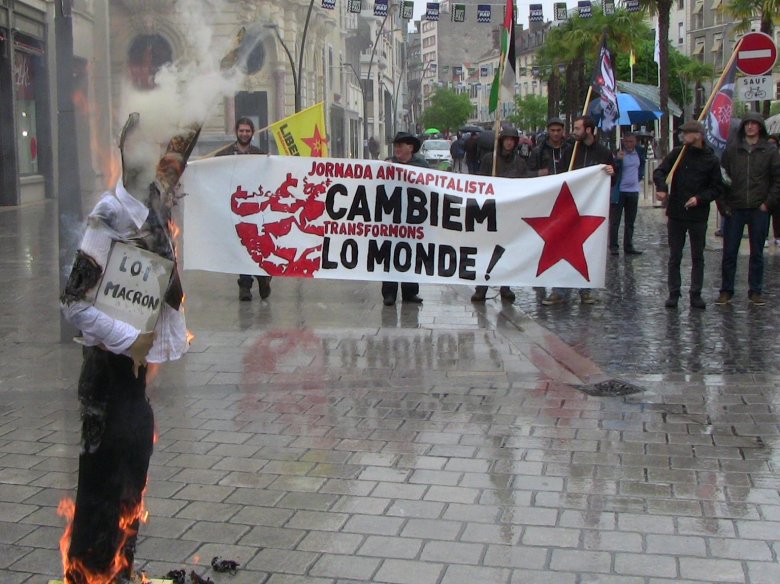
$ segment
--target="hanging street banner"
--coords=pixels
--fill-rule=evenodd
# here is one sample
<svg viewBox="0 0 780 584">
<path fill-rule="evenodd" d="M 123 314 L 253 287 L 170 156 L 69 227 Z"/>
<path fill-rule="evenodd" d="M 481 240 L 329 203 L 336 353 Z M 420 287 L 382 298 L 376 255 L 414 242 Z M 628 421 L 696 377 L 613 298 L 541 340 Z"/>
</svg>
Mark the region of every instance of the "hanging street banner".
<svg viewBox="0 0 780 584">
<path fill-rule="evenodd" d="M 461 3 L 452 5 L 451 16 L 451 20 L 454 22 L 465 22 L 466 12 L 466 5 Z"/>
<path fill-rule="evenodd" d="M 183 247 L 184 268 L 225 273 L 354 280 L 591 288 L 604 287 L 607 245 L 610 179 L 600 166 L 533 179 L 508 179 L 459 174 L 385 162 L 247 155 L 200 160 L 189 164 L 181 182 L 184 196 Z"/>
<path fill-rule="evenodd" d="M 579 17 L 584 19 L 585 18 L 591 18 L 592 14 L 592 4 L 590 0 L 578 0 L 578 9 Z"/>
<path fill-rule="evenodd" d="M 413 18 L 414 2 L 413 0 L 404 0 L 401 5 L 400 10 L 400 16 L 402 19 L 409 20 Z"/>
<path fill-rule="evenodd" d="M 348 12 L 353 13 L 360 13 L 362 9 L 362 0 L 347 0 L 347 6 Z"/>
<path fill-rule="evenodd" d="M 336 4 L 335 0 L 322 0 L 322 7 L 329 10 L 334 10 Z"/>
<path fill-rule="evenodd" d="M 429 2 L 426 4 L 426 8 L 425 19 L 428 21 L 439 21 L 439 4 L 436 2 Z"/>
<path fill-rule="evenodd" d="M 603 11 L 604 15 L 614 15 L 616 10 L 615 4 L 614 0 L 604 0 L 603 5 Z"/>
<path fill-rule="evenodd" d="M 487 4 L 479 4 L 477 7 L 477 23 L 491 23 L 491 5 Z"/>
<path fill-rule="evenodd" d="M 374 11 L 374 16 L 385 17 L 388 13 L 388 0 L 375 0 Z"/>
<path fill-rule="evenodd" d="M 531 4 L 529 8 L 529 22 L 544 22 L 543 11 L 543 4 Z"/>
<path fill-rule="evenodd" d="M 566 2 L 555 2 L 554 5 L 554 17 L 556 21 L 564 21 L 568 19 L 568 10 Z"/>
</svg>

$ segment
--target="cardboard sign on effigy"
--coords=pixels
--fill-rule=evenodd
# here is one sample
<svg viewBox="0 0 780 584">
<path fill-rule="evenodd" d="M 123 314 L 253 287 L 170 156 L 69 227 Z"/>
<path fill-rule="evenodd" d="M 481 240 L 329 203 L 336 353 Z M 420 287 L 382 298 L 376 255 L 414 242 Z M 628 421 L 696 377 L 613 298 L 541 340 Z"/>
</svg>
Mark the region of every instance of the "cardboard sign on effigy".
<svg viewBox="0 0 780 584">
<path fill-rule="evenodd" d="M 148 251 L 122 242 L 114 241 L 102 279 L 96 291 L 94 306 L 111 317 L 123 321 L 144 332 L 152 331 L 160 314 L 173 269 L 174 262 Z"/>
</svg>

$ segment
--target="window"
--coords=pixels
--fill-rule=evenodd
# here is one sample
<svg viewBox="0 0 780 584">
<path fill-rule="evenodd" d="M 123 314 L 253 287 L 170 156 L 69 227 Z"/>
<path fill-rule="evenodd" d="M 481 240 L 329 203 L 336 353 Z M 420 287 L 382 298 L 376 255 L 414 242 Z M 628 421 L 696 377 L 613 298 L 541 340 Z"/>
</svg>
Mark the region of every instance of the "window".
<svg viewBox="0 0 780 584">
<path fill-rule="evenodd" d="M 703 0 L 697 0 L 693 8 L 693 14 L 695 15 L 697 14 L 701 14 L 703 10 Z"/>
<path fill-rule="evenodd" d="M 684 44 L 684 33 L 683 22 L 679 22 L 678 25 L 678 45 L 680 45 Z"/>
<path fill-rule="evenodd" d="M 703 54 L 704 54 L 705 42 L 704 37 L 698 37 L 695 41 L 695 47 L 692 55 L 698 56 L 700 61 Z"/>
<path fill-rule="evenodd" d="M 17 145 L 18 169 L 20 175 L 31 175 L 39 173 L 38 164 L 38 154 L 36 92 L 39 81 L 36 73 L 37 69 L 35 61 L 40 58 L 27 53 L 17 50 L 13 54 L 13 79 L 16 90 Z"/>
<path fill-rule="evenodd" d="M 156 86 L 154 79 L 155 75 L 163 65 L 172 62 L 172 50 L 168 40 L 157 34 L 137 35 L 131 44 L 128 53 L 128 65 L 131 81 L 137 89 L 147 90 L 152 89 Z M 262 53 L 262 44 L 258 43 L 260 48 Z M 262 66 L 262 56 L 259 64 Z"/>
</svg>

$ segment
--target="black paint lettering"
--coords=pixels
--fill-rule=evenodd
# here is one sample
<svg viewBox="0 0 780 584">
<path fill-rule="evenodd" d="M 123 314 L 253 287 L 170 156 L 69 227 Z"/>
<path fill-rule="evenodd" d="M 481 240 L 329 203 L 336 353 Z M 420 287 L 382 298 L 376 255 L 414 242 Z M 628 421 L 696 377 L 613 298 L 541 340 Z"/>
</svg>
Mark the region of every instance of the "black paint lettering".
<svg viewBox="0 0 780 584">
<path fill-rule="evenodd" d="M 402 272 L 406 272 L 410 269 L 412 261 L 412 252 L 410 244 L 406 242 L 400 242 L 395 245 L 393 256 L 393 264 L 396 271 Z"/>
<path fill-rule="evenodd" d="M 476 273 L 474 269 L 476 261 L 477 247 L 460 247 L 459 277 L 462 279 L 471 280 L 476 280 Z"/>
<path fill-rule="evenodd" d="M 453 218 L 460 218 L 460 206 L 463 201 L 462 197 L 446 194 L 444 197 L 442 213 L 442 228 L 455 231 L 462 231 L 462 224 L 458 221 L 453 220 Z"/>
<path fill-rule="evenodd" d="M 347 219 L 351 221 L 355 219 L 356 216 L 360 216 L 364 221 L 371 221 L 371 217 L 365 187 L 361 185 L 357 187 Z"/>
<path fill-rule="evenodd" d="M 346 209 L 342 208 L 337 210 L 335 207 L 335 195 L 347 196 L 347 189 L 345 185 L 337 183 L 329 188 L 326 197 L 326 208 L 328 215 L 331 219 L 342 219 L 346 214 Z"/>
<path fill-rule="evenodd" d="M 389 272 L 391 263 L 391 251 L 392 245 L 390 241 L 384 240 L 380 246 L 374 238 L 368 242 L 367 265 L 367 271 L 372 272 L 374 271 L 377 264 L 383 264 L 383 272 Z"/>
<path fill-rule="evenodd" d="M 391 195 L 388 196 L 384 185 L 378 185 L 376 193 L 375 210 L 374 217 L 377 222 L 382 222 L 384 214 L 388 214 L 392 213 L 392 222 L 397 224 L 401 222 L 401 196 L 403 192 L 403 188 L 399 186 L 394 189 Z"/>
<path fill-rule="evenodd" d="M 419 189 L 413 188 L 408 188 L 407 190 L 408 198 L 407 196 L 408 205 L 406 217 L 406 224 L 420 224 L 424 223 L 428 216 L 428 213 L 426 207 L 427 200 L 424 192 Z"/>
<path fill-rule="evenodd" d="M 457 267 L 457 253 L 455 249 L 448 245 L 440 245 L 438 259 L 438 275 L 440 276 L 449 277 L 455 274 Z"/>
<path fill-rule="evenodd" d="M 434 274 L 435 266 L 436 245 L 432 243 L 426 244 L 418 243 L 416 244 L 415 265 L 415 273 L 420 274 L 424 271 L 429 276 Z"/>
<path fill-rule="evenodd" d="M 465 221 L 465 230 L 472 233 L 475 229 L 475 222 L 483 223 L 487 219 L 487 232 L 497 232 L 496 207 L 495 199 L 486 199 L 482 207 L 479 206 L 479 202 L 475 199 L 469 197 L 466 204 Z"/>
<path fill-rule="evenodd" d="M 353 269 L 356 267 L 358 260 L 358 247 L 357 242 L 353 239 L 348 239 L 343 242 L 340 257 L 342 265 L 348 269 Z"/>
<path fill-rule="evenodd" d="M 321 265 L 322 269 L 329 270 L 336 269 L 338 266 L 337 262 L 330 260 L 328 256 L 329 254 L 329 245 L 331 240 L 328 236 L 323 239 L 323 245 L 322 260 Z"/>
</svg>

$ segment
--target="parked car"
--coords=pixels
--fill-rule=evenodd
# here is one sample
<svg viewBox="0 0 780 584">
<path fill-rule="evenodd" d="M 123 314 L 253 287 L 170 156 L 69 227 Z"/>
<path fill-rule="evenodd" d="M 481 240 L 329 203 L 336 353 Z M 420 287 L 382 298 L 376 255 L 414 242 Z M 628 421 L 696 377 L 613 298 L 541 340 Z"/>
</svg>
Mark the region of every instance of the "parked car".
<svg viewBox="0 0 780 584">
<path fill-rule="evenodd" d="M 451 170 L 453 161 L 450 151 L 451 142 L 445 139 L 430 139 L 423 142 L 419 153 L 425 158 L 429 165 L 433 168 L 441 170 Z"/>
</svg>

